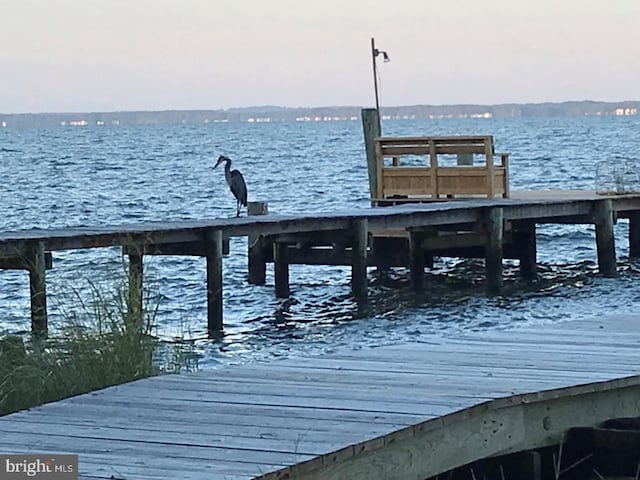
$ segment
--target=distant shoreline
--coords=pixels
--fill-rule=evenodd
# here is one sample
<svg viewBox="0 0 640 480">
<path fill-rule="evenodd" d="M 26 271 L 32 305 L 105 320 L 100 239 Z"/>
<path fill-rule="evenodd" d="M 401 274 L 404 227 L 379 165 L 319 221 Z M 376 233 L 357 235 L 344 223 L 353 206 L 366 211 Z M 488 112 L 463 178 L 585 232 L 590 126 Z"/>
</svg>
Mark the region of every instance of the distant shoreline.
<svg viewBox="0 0 640 480">
<path fill-rule="evenodd" d="M 296 107 L 256 106 L 213 110 L 178 110 L 43 113 L 26 113 L 0 114 L 0 128 L 17 127 L 44 127 L 67 126 L 109 125 L 144 125 L 197 124 L 239 122 L 261 123 L 274 122 L 352 121 L 360 119 L 361 106 Z M 418 105 L 381 107 L 382 119 L 426 119 L 473 118 L 546 117 L 613 116 L 637 116 L 640 109 L 640 101 L 603 102 L 591 101 L 570 101 L 572 102 L 482 105 L 463 104 L 459 105 Z"/>
</svg>

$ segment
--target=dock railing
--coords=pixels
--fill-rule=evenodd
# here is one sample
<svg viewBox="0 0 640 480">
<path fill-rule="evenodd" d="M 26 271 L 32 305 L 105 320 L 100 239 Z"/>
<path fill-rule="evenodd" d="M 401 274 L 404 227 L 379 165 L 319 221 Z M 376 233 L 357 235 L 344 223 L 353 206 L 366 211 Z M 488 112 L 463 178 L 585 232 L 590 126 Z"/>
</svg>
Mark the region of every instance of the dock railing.
<svg viewBox="0 0 640 480">
<path fill-rule="evenodd" d="M 375 139 L 376 171 L 376 190 L 372 202 L 379 204 L 390 199 L 403 201 L 432 200 L 461 197 L 483 197 L 492 198 L 496 196 L 509 197 L 508 163 L 509 153 L 495 153 L 492 135 L 478 136 L 410 137 L 384 137 Z M 494 157 L 499 157 L 500 162 L 496 165 Z M 480 157 L 481 162 L 476 164 L 475 157 Z"/>
</svg>

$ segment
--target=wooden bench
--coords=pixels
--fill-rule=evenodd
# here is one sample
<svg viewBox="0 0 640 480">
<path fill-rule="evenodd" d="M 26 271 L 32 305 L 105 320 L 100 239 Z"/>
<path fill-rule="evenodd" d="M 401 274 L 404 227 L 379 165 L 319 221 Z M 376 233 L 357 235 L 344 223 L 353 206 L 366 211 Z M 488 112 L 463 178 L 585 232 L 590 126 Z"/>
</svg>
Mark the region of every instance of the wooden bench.
<svg viewBox="0 0 640 480">
<path fill-rule="evenodd" d="M 378 203 L 390 199 L 405 201 L 434 200 L 461 197 L 509 197 L 508 174 L 508 153 L 494 154 L 493 136 L 449 136 L 447 137 L 384 137 L 375 139 L 377 191 L 373 200 Z M 480 156 L 483 161 L 478 164 L 474 164 L 475 156 Z M 493 163 L 496 156 L 500 158 L 500 164 Z"/>
</svg>

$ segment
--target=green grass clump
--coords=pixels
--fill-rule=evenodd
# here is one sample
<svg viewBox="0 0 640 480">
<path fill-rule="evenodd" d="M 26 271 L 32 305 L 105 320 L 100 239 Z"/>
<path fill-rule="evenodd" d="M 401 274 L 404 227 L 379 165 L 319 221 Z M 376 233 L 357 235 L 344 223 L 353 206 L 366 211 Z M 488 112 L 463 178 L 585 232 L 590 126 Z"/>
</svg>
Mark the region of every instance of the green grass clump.
<svg viewBox="0 0 640 480">
<path fill-rule="evenodd" d="M 156 342 L 150 334 L 156 310 L 129 308 L 129 295 L 125 288 L 120 288 L 112 298 L 105 297 L 92 285 L 92 300 L 88 306 L 77 296 L 78 313 L 66 312 L 64 325 L 56 334 L 47 339 L 25 338 L 18 336 L 8 336 L 0 339 L 0 415 L 2 415 L 71 396 L 153 375 L 159 371 L 152 361 Z"/>
</svg>

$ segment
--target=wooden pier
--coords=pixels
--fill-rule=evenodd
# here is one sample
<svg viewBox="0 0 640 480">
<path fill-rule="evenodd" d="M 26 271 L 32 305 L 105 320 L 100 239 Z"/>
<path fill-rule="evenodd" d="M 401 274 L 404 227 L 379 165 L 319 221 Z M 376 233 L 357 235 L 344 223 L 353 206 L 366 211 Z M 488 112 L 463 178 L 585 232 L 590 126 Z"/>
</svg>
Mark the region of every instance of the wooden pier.
<svg viewBox="0 0 640 480">
<path fill-rule="evenodd" d="M 504 330 L 473 332 L 445 338 L 434 335 L 418 342 L 363 349 L 339 349 L 323 356 L 280 359 L 187 374 L 158 376 L 74 397 L 0 418 L 0 450 L 4 453 L 79 453 L 80 479 L 322 479 L 424 479 L 489 456 L 557 444 L 569 427 L 594 425 L 608 418 L 640 415 L 640 333 L 637 313 Z"/>
<path fill-rule="evenodd" d="M 618 218 L 629 219 L 629 256 L 640 256 L 640 194 L 601 196 L 589 191 L 558 192 L 554 191 L 513 191 L 510 198 L 495 198 L 408 203 L 398 200 L 394 206 L 335 212 L 289 215 L 263 214 L 240 218 L 124 225 L 99 227 L 34 230 L 0 233 L 0 268 L 25 269 L 30 274 L 32 330 L 37 334 L 47 330 L 46 295 L 46 269 L 55 265 L 54 252 L 61 250 L 121 246 L 129 259 L 131 294 L 129 308 L 134 312 L 142 308 L 141 291 L 144 255 L 187 255 L 206 257 L 207 275 L 208 331 L 215 337 L 223 328 L 222 281 L 222 262 L 230 237 L 249 237 L 248 276 L 250 283 L 265 283 L 266 262 L 274 262 L 275 294 L 281 298 L 289 295 L 289 265 L 296 263 L 336 265 L 351 265 L 351 280 L 353 296 L 364 303 L 367 296 L 367 267 L 389 268 L 395 266 L 409 266 L 414 286 L 420 289 L 427 259 L 436 256 L 481 257 L 486 259 L 487 290 L 491 293 L 499 291 L 502 284 L 502 259 L 519 259 L 521 275 L 530 278 L 536 275 L 536 225 L 553 223 L 594 224 L 596 232 L 597 257 L 600 273 L 607 276 L 616 276 L 616 264 L 613 227 Z M 252 205 L 257 213 L 265 213 L 264 205 Z"/>
</svg>

